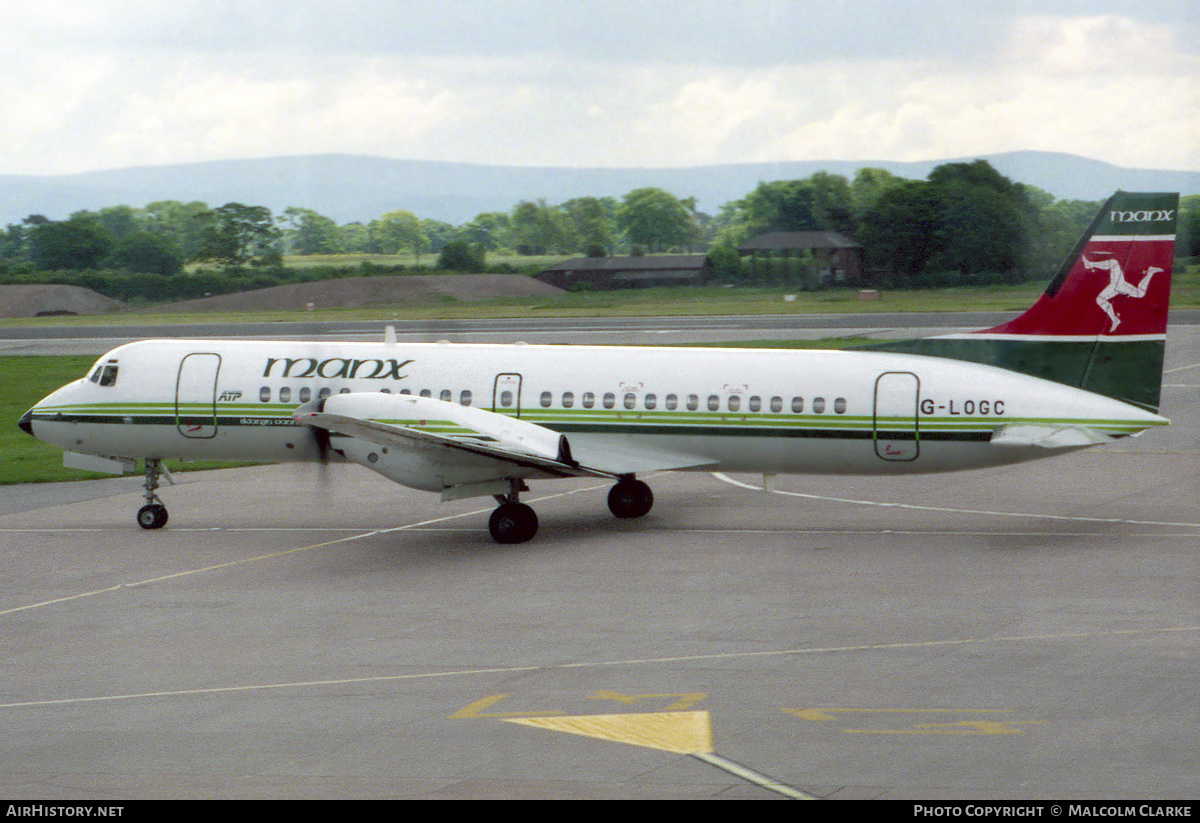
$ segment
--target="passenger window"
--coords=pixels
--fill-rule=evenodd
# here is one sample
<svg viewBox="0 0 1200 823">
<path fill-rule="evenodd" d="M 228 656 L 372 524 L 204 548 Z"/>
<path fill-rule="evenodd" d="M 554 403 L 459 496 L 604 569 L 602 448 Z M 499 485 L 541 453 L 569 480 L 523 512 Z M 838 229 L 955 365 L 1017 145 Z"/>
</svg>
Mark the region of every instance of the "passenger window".
<svg viewBox="0 0 1200 823">
<path fill-rule="evenodd" d="M 770 410 L 774 413 L 778 413 L 782 411 L 783 405 L 783 397 L 775 396 L 770 399 Z"/>
<path fill-rule="evenodd" d="M 719 411 L 719 396 L 714 394 L 708 397 L 707 402 L 707 407 L 709 411 Z"/>
<path fill-rule="evenodd" d="M 627 409 L 634 409 L 636 405 L 636 395 L 632 393 L 626 393 L 623 400 L 624 408 Z"/>
<path fill-rule="evenodd" d="M 283 403 L 288 403 L 291 399 L 291 391 L 290 387 L 284 386 L 279 391 L 279 401 Z"/>
<path fill-rule="evenodd" d="M 834 404 L 834 411 L 838 414 L 844 414 L 846 411 L 847 403 L 845 398 L 840 397 L 835 399 Z"/>
<path fill-rule="evenodd" d="M 595 402 L 595 396 L 593 392 L 585 392 L 582 397 L 582 406 L 589 409 L 593 407 Z"/>
<path fill-rule="evenodd" d="M 501 393 L 500 402 L 501 407 L 508 408 L 512 407 L 513 403 L 513 393 L 509 390 L 505 390 Z"/>
<path fill-rule="evenodd" d="M 732 412 L 738 411 L 740 408 L 740 396 L 736 395 L 731 395 L 728 399 L 728 410 Z"/>
<path fill-rule="evenodd" d="M 674 394 L 668 394 L 665 399 L 665 408 L 668 410 L 675 410 L 678 405 L 678 397 Z"/>
<path fill-rule="evenodd" d="M 326 399 L 332 394 L 332 390 L 328 387 L 324 387 L 319 390 L 318 395 L 318 399 Z"/>
<path fill-rule="evenodd" d="M 259 393 L 260 402 L 265 403 L 270 402 L 271 398 L 271 391 L 270 387 L 264 386 L 260 388 L 260 395 Z"/>
<path fill-rule="evenodd" d="M 459 403 L 463 406 L 471 406 L 473 398 L 471 390 L 463 390 L 460 394 Z"/>
<path fill-rule="evenodd" d="M 751 396 L 749 399 L 749 411 L 754 412 L 759 412 L 762 407 L 761 398 L 758 396 Z"/>
<path fill-rule="evenodd" d="M 419 391 L 419 396 L 428 398 L 432 397 L 432 392 L 428 389 L 423 389 Z"/>
<path fill-rule="evenodd" d="M 298 398 L 300 403 L 308 403 L 311 399 L 311 389 L 308 387 L 302 387 L 299 391 Z"/>
<path fill-rule="evenodd" d="M 404 395 L 411 395 L 412 393 L 411 389 L 407 388 L 404 388 L 399 391 L 399 394 Z"/>
<path fill-rule="evenodd" d="M 651 393 L 644 396 L 644 405 L 647 410 L 652 410 L 656 408 L 657 404 L 657 398 L 655 394 Z"/>
<path fill-rule="evenodd" d="M 569 391 L 562 394 L 562 404 L 563 408 L 572 408 L 574 404 L 574 393 Z"/>
<path fill-rule="evenodd" d="M 825 413 L 825 400 L 821 396 L 813 399 L 813 412 L 817 414 Z"/>
<path fill-rule="evenodd" d="M 803 397 L 793 397 L 791 403 L 791 409 L 793 413 L 803 413 L 804 409 L 804 401 Z"/>
<path fill-rule="evenodd" d="M 543 391 L 540 396 L 540 405 L 544 408 L 550 408 L 552 401 L 552 393 L 548 391 Z"/>
<path fill-rule="evenodd" d="M 610 409 L 614 408 L 615 404 L 615 394 L 610 392 L 603 395 L 603 405 L 605 409 Z"/>
<path fill-rule="evenodd" d="M 452 390 L 442 390 L 439 395 L 439 399 L 444 402 L 451 402 L 453 398 Z"/>
<path fill-rule="evenodd" d="M 694 411 L 698 409 L 699 401 L 698 396 L 694 394 L 690 394 L 687 398 L 687 409 L 690 411 Z"/>
<path fill-rule="evenodd" d="M 344 387 L 339 390 L 338 394 L 347 394 L 351 392 L 351 391 L 348 387 Z"/>
</svg>

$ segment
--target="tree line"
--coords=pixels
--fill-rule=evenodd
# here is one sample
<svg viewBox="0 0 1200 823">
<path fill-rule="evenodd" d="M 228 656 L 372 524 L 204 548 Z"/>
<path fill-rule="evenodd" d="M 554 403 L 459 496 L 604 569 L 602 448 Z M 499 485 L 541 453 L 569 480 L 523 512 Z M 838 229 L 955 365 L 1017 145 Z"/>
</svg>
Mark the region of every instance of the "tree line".
<svg viewBox="0 0 1200 823">
<path fill-rule="evenodd" d="M 206 262 L 228 267 L 282 268 L 284 255 L 382 254 L 406 256 L 439 253 L 439 268 L 482 271 L 489 256 L 708 252 L 721 278 L 732 283 L 749 282 L 752 273 L 738 262 L 737 246 L 766 232 L 825 231 L 839 232 L 862 245 L 868 270 L 874 277 L 916 281 L 938 276 L 950 284 L 986 275 L 1013 282 L 1046 275 L 1061 262 L 1097 211 L 1100 202 L 1064 200 L 1004 177 L 985 161 L 939 165 L 925 180 L 904 179 L 882 169 L 864 168 L 852 178 L 821 172 L 801 180 L 762 182 L 743 198 L 724 204 L 714 216 L 698 210 L 696 200 L 651 187 L 635 189 L 622 197 L 578 197 L 559 204 L 524 200 L 506 212 L 484 212 L 458 227 L 397 209 L 368 222 L 341 224 L 311 209 L 290 206 L 277 216 L 264 206 L 228 203 L 215 209 L 202 202 L 157 201 L 140 208 L 122 205 L 75 213 L 59 222 L 34 214 L 0 232 L 0 274 L 98 270 L 102 269 L 174 277 L 189 263 Z M 1200 197 L 1189 197 L 1182 203 L 1180 257 L 1200 255 Z"/>
</svg>

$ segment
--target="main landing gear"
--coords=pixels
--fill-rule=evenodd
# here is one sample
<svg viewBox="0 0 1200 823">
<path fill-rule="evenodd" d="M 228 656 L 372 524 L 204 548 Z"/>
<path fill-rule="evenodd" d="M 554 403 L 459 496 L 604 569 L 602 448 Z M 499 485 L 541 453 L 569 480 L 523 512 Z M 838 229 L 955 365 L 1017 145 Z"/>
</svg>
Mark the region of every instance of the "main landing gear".
<svg viewBox="0 0 1200 823">
<path fill-rule="evenodd" d="M 168 511 L 156 494 L 159 483 L 159 477 L 161 473 L 166 472 L 159 459 L 147 458 L 145 462 L 145 481 L 143 485 L 146 504 L 140 508 L 137 514 L 137 522 L 144 529 L 156 529 L 164 527 L 168 520 Z"/>
<path fill-rule="evenodd" d="M 496 543 L 511 544 L 525 542 L 533 538 L 538 528 L 538 518 L 531 507 L 519 501 L 519 492 L 529 490 L 522 481 L 511 478 L 509 495 L 495 495 L 499 505 L 489 518 L 489 530 Z M 646 483 L 628 475 L 620 478 L 608 494 L 608 506 L 616 517 L 624 519 L 641 517 L 649 512 L 653 504 L 653 493 Z"/>
</svg>

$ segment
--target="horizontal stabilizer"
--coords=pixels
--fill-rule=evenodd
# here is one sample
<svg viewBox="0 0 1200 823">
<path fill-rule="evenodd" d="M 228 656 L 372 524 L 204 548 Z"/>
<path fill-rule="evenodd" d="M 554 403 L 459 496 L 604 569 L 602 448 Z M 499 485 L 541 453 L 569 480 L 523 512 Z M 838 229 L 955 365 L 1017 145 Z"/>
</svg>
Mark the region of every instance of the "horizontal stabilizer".
<svg viewBox="0 0 1200 823">
<path fill-rule="evenodd" d="M 990 440 L 991 444 L 997 446 L 1022 447 L 1035 446 L 1049 449 L 1068 448 L 1078 448 L 1105 443 L 1115 439 L 1090 427 L 1074 425 L 1070 426 L 1062 426 L 1027 424 L 1014 424 L 997 427 Z"/>
</svg>

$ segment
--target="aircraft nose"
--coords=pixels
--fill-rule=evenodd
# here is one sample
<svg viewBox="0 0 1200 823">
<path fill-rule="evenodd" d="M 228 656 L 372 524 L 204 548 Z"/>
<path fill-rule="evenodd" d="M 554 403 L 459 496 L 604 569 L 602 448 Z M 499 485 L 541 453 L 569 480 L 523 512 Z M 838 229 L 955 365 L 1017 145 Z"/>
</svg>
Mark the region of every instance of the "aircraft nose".
<svg viewBox="0 0 1200 823">
<path fill-rule="evenodd" d="M 32 424 L 32 410 L 25 413 L 19 420 L 18 425 L 21 429 L 31 436 L 33 435 Z"/>
</svg>

